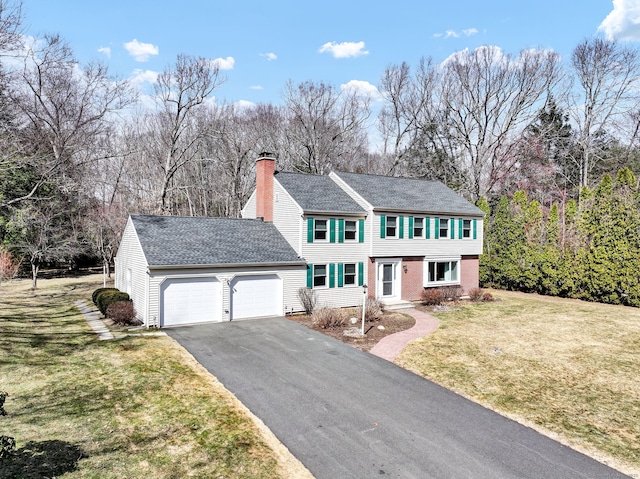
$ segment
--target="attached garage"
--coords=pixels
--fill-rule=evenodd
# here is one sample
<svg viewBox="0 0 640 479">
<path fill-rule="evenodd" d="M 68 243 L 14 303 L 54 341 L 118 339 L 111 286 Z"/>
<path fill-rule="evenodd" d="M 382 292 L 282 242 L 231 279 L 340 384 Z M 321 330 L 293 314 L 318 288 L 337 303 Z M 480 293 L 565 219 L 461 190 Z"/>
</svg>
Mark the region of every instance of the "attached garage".
<svg viewBox="0 0 640 479">
<path fill-rule="evenodd" d="M 282 281 L 280 277 L 274 274 L 268 275 L 261 275 L 239 276 L 233 279 L 230 284 L 230 312 L 231 320 L 246 319 L 250 318 L 274 316 L 281 316 L 283 312 L 282 302 L 283 294 Z"/>
<path fill-rule="evenodd" d="M 116 288 L 129 288 L 139 318 L 149 327 L 167 327 L 199 323 L 216 322 L 281 315 L 302 309 L 296 293 L 306 278 L 306 265 L 272 223 L 254 219 L 243 219 L 136 215 L 129 218 L 116 259 Z"/>
<path fill-rule="evenodd" d="M 160 287 L 160 327 L 207 322 L 221 322 L 222 302 L 222 290 L 220 282 L 215 278 L 173 278 L 164 280 Z"/>
</svg>

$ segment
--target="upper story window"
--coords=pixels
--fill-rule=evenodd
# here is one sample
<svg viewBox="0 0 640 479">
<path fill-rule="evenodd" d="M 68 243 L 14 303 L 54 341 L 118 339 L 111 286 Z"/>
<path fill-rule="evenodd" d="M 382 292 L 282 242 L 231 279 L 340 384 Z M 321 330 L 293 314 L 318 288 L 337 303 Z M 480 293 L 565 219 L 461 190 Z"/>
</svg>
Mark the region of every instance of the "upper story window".
<svg viewBox="0 0 640 479">
<path fill-rule="evenodd" d="M 462 224 L 462 237 L 465 238 L 471 238 L 472 232 L 472 221 L 469 219 L 463 219 Z"/>
<path fill-rule="evenodd" d="M 387 216 L 386 219 L 386 237 L 390 237 L 393 238 L 397 237 L 398 222 L 398 218 L 395 216 Z"/>
<path fill-rule="evenodd" d="M 358 222 L 354 220 L 345 220 L 344 225 L 344 237 L 345 241 L 355 241 L 358 239 L 358 235 L 357 226 Z"/>
<path fill-rule="evenodd" d="M 314 224 L 314 237 L 313 235 L 314 240 L 325 241 L 327 240 L 327 231 L 328 233 L 327 224 L 327 220 L 323 219 L 315 219 Z"/>
<path fill-rule="evenodd" d="M 448 238 L 449 236 L 449 229 L 451 225 L 450 224 L 450 220 L 446 218 L 440 218 L 439 221 L 439 238 Z"/>
<path fill-rule="evenodd" d="M 415 217 L 413 220 L 413 238 L 423 238 L 424 236 L 424 218 L 419 217 Z"/>
</svg>

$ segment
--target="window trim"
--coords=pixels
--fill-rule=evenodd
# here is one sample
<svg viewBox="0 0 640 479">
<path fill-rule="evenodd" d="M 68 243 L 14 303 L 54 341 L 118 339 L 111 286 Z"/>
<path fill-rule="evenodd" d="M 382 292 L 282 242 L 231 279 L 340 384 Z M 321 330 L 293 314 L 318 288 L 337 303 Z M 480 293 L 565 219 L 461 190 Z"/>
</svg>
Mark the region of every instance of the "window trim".
<svg viewBox="0 0 640 479">
<path fill-rule="evenodd" d="M 313 242 L 329 242 L 330 229 L 329 226 L 329 219 L 321 218 L 313 218 Z M 318 222 L 324 222 L 324 229 L 318 229 Z M 318 232 L 324 232 L 325 236 L 324 238 L 318 238 L 317 236 Z"/>
<path fill-rule="evenodd" d="M 312 289 L 329 289 L 329 269 L 328 264 L 312 264 Z M 317 275 L 315 270 L 319 267 L 324 267 L 324 275 Z M 324 277 L 324 285 L 316 285 L 316 278 L 321 278 Z"/>
<path fill-rule="evenodd" d="M 449 239 L 450 236 L 451 220 L 450 218 L 444 218 L 440 217 L 438 223 L 438 238 L 441 239 Z M 443 221 L 447 225 L 445 230 L 443 227 Z M 445 232 L 443 235 L 443 231 Z"/>
<path fill-rule="evenodd" d="M 424 239 L 425 237 L 425 217 L 417 216 L 419 217 L 413 217 L 411 235 L 412 233 L 412 238 L 417 239 Z M 421 224 L 420 228 L 421 234 L 420 235 L 416 235 L 416 227 L 417 229 L 416 223 L 417 221 L 421 222 Z"/>
<path fill-rule="evenodd" d="M 427 287 L 454 285 L 461 285 L 461 257 L 432 257 L 424 259 L 423 278 L 423 286 Z M 455 271 L 456 275 L 455 279 L 450 278 L 439 281 L 438 280 L 430 281 L 430 264 L 449 263 L 449 272 Z M 452 263 L 456 264 L 455 268 L 451 268 Z"/>
<path fill-rule="evenodd" d="M 359 242 L 359 221 L 356 219 L 350 220 L 352 219 L 345 219 L 344 222 L 344 233 L 343 237 L 345 243 L 355 243 Z M 349 223 L 353 223 L 354 225 L 354 229 L 353 231 L 354 235 L 353 239 L 351 239 L 347 238 L 347 224 Z"/>
<path fill-rule="evenodd" d="M 342 270 L 343 270 L 342 281 L 343 287 L 358 287 L 358 263 L 343 263 Z M 347 266 L 353 266 L 353 273 L 347 273 Z M 347 283 L 347 276 L 353 276 L 353 283 Z"/>
<path fill-rule="evenodd" d="M 386 217 L 385 226 L 385 238 L 397 239 L 398 238 L 399 230 L 399 216 L 395 215 L 396 216 L 392 215 L 391 216 L 387 215 Z M 391 218 L 393 218 L 395 223 L 393 227 L 394 234 L 392 235 L 389 234 L 389 222 Z"/>
<path fill-rule="evenodd" d="M 461 221 L 461 231 L 460 233 L 461 239 L 471 239 L 473 238 L 472 233 L 473 223 L 473 219 L 468 219 L 462 218 Z M 465 226 L 468 221 L 468 227 Z"/>
</svg>

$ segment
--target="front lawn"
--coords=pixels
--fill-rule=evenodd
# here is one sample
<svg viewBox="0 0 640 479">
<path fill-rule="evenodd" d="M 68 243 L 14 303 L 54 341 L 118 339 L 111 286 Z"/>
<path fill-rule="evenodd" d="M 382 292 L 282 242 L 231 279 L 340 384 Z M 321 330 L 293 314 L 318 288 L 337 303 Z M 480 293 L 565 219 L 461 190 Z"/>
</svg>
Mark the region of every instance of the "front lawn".
<svg viewBox="0 0 640 479">
<path fill-rule="evenodd" d="M 30 291 L 30 281 L 16 281 L 0 285 L 0 389 L 9 392 L 5 405 L 8 416 L 0 418 L 0 435 L 13 436 L 17 441 L 16 452 L 11 459 L 0 466 L 0 479 L 62 476 L 72 478 L 254 478 L 299 477 L 305 473 L 278 443 L 270 443 L 233 397 L 172 340 L 164 336 L 131 337 L 100 342 L 72 303 L 78 299 L 90 300 L 92 291 L 103 284 L 100 275 L 80 278 L 39 281 L 40 290 Z"/>
<path fill-rule="evenodd" d="M 447 313 L 434 313 L 442 324 L 435 333 L 409 344 L 396 361 L 400 365 L 512 418 L 519 420 L 635 477 L 640 477 L 640 309 L 518 293 L 491 291 L 501 301 L 490 303 L 470 303 L 459 310 Z"/>
</svg>

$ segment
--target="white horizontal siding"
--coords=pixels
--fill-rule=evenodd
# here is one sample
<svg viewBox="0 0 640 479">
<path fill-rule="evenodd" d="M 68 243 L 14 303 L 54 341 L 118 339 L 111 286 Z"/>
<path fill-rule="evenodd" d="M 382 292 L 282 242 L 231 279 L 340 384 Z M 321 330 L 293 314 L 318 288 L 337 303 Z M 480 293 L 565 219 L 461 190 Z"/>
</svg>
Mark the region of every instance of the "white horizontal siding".
<svg viewBox="0 0 640 479">
<path fill-rule="evenodd" d="M 476 239 L 458 239 L 458 217 L 454 217 L 454 239 L 444 238 L 435 239 L 435 215 L 430 216 L 430 239 L 420 238 L 409 238 L 408 229 L 408 215 L 401 215 L 394 213 L 389 214 L 385 216 L 404 216 L 404 238 L 380 238 L 381 213 L 371 214 L 372 224 L 372 244 L 371 253 L 372 257 L 392 257 L 425 256 L 433 257 L 444 256 L 477 255 L 482 253 L 482 241 L 483 221 L 481 217 L 465 217 L 465 219 L 476 219 Z M 453 218 L 447 216 L 442 218 Z"/>
<path fill-rule="evenodd" d="M 256 218 L 256 191 L 255 188 L 253 192 L 247 202 L 241 211 L 242 218 L 248 218 L 252 219 Z"/>
<path fill-rule="evenodd" d="M 317 299 L 317 306 L 319 307 L 323 306 L 335 308 L 344 307 L 356 307 L 361 305 L 363 301 L 363 288 L 358 286 L 350 286 L 348 287 L 336 288 L 314 289 Z"/>
<path fill-rule="evenodd" d="M 302 212 L 299 206 L 280 184 L 277 180 L 274 180 L 274 197 L 273 222 L 276 227 L 296 252 L 298 255 L 302 256 L 301 251 L 302 217 Z"/>
<path fill-rule="evenodd" d="M 129 218 L 122 236 L 115 262 L 115 287 L 123 291 L 127 291 L 127 270 L 131 270 L 130 296 L 134 304 L 138 318 L 146 324 L 148 324 L 148 319 L 147 310 L 148 300 L 146 284 L 147 282 L 147 262 L 131 219 Z"/>
</svg>

